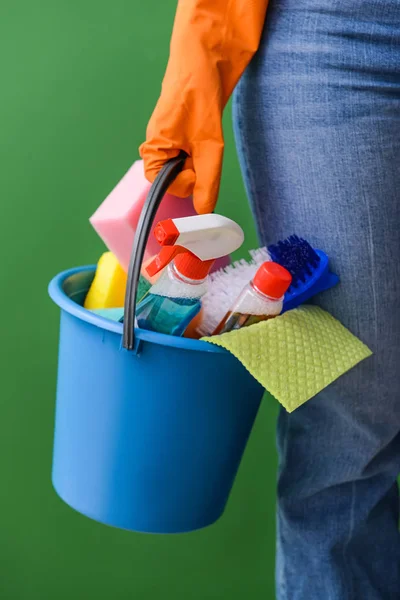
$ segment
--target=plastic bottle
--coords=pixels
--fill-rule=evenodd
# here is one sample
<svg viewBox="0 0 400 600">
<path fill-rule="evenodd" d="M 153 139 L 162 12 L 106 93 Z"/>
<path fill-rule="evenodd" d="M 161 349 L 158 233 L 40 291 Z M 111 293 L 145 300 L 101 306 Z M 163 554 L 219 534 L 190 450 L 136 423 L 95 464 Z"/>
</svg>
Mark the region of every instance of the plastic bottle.
<svg viewBox="0 0 400 600">
<path fill-rule="evenodd" d="M 177 336 L 182 336 L 191 321 L 199 312 L 201 308 L 201 298 L 207 289 L 206 278 L 213 261 L 202 262 L 191 253 L 179 254 L 167 267 L 157 282 L 151 289 L 143 301 L 138 305 L 136 313 L 137 321 L 140 328 Z"/>
<path fill-rule="evenodd" d="M 156 227 L 154 233 L 158 241 L 163 247 L 157 256 L 146 268 L 148 275 L 152 277 L 163 269 L 164 271 L 143 300 L 138 305 L 136 311 L 137 324 L 140 328 L 177 336 L 182 336 L 188 326 L 201 309 L 201 298 L 207 290 L 207 276 L 216 259 L 226 255 L 239 248 L 243 241 L 244 235 L 240 227 L 230 219 L 214 214 L 162 221 Z"/>
<path fill-rule="evenodd" d="M 279 315 L 282 311 L 284 295 L 290 286 L 292 279 L 291 274 L 287 270 L 276 263 L 272 262 L 264 262 L 259 269 L 251 282 L 247 284 L 232 307 L 225 316 L 213 333 L 213 336 L 252 325 L 261 321 L 267 320 Z"/>
</svg>

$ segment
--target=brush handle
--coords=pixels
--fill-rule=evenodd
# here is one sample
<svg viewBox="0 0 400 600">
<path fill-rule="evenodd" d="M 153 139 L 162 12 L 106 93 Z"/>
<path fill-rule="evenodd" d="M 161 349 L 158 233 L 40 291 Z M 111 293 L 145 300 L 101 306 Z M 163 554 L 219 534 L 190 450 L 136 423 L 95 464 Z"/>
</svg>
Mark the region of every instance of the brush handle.
<svg viewBox="0 0 400 600">
<path fill-rule="evenodd" d="M 123 347 L 128 350 L 133 350 L 135 343 L 135 334 L 134 330 L 137 293 L 141 271 L 141 268 L 147 243 L 157 211 L 164 196 L 171 184 L 182 170 L 184 166 L 187 155 L 182 150 L 178 156 L 170 160 L 162 167 L 150 189 L 141 213 L 136 231 L 129 265 L 124 310 L 123 335 Z"/>
<path fill-rule="evenodd" d="M 284 300 L 282 314 L 287 311 L 297 308 L 318 294 L 323 292 L 335 286 L 339 283 L 339 277 L 335 274 L 327 270 L 314 284 L 307 288 L 306 288 L 298 294 L 295 293 L 291 295 Z"/>
</svg>

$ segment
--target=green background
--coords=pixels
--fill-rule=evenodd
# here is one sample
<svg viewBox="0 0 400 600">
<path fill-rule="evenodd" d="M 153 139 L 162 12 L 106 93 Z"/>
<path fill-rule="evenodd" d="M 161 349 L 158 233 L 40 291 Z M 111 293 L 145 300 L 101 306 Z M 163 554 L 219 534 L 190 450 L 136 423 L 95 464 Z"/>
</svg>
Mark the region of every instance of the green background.
<svg viewBox="0 0 400 600">
<path fill-rule="evenodd" d="M 68 267 L 95 262 L 103 248 L 87 219 L 137 157 L 137 147 L 143 138 L 146 123 L 156 100 L 166 60 L 176 0 L 38 0 L 2 0 L 0 8 L 1 93 L 0 98 L 1 247 L 1 327 L 0 466 L 0 597 L 5 600 L 87 599 L 108 600 L 173 598 L 179 600 L 273 598 L 276 454 L 273 430 L 278 407 L 270 400 L 264 402 L 225 515 L 217 525 L 194 534 L 168 537 L 148 536 L 115 530 L 90 521 L 64 505 L 52 489 L 50 481 L 58 334 L 58 309 L 48 301 L 46 288 L 51 276 Z M 245 227 L 247 248 L 257 245 L 235 153 L 229 110 L 225 116 L 226 152 L 219 210 L 240 222 Z"/>
</svg>

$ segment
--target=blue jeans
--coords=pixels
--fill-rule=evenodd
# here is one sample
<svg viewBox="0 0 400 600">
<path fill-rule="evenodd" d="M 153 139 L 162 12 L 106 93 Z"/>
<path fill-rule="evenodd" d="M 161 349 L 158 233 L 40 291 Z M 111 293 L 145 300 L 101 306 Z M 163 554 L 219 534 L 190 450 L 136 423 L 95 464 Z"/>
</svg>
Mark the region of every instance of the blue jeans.
<svg viewBox="0 0 400 600">
<path fill-rule="evenodd" d="M 333 269 L 341 276 L 341 285 L 315 300 L 370 346 L 375 355 L 290 415 L 282 409 L 278 423 L 279 476 L 278 485 L 277 596 L 280 600 L 400 600 L 399 494 L 396 479 L 400 471 L 400 34 L 400 0 L 271 0 L 261 47 L 236 89 L 234 100 L 234 124 L 239 155 L 246 187 L 263 244 L 297 233 L 331 256 Z"/>
</svg>

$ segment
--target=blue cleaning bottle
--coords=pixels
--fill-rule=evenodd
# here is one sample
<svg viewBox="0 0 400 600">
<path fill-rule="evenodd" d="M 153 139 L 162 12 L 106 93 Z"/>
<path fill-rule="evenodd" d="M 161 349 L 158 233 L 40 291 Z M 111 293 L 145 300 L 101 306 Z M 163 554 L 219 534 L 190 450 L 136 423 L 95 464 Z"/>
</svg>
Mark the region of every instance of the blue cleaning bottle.
<svg viewBox="0 0 400 600">
<path fill-rule="evenodd" d="M 145 329 L 176 336 L 182 336 L 189 324 L 201 309 L 201 298 L 207 290 L 206 278 L 214 261 L 203 262 L 188 251 L 178 255 L 167 267 L 157 282 L 153 285 L 145 299 L 138 305 L 136 315 L 139 328 Z"/>
<path fill-rule="evenodd" d="M 201 309 L 201 299 L 207 290 L 207 277 L 215 259 L 229 254 L 239 248 L 244 238 L 243 230 L 234 222 L 219 215 L 212 214 L 178 219 L 169 219 L 158 223 L 154 231 L 155 237 L 163 247 L 158 255 L 146 268 L 148 274 L 152 277 L 163 269 L 163 273 L 144 298 L 138 305 L 136 311 L 137 324 L 139 328 L 176 336 L 182 336 L 189 324 Z"/>
</svg>

